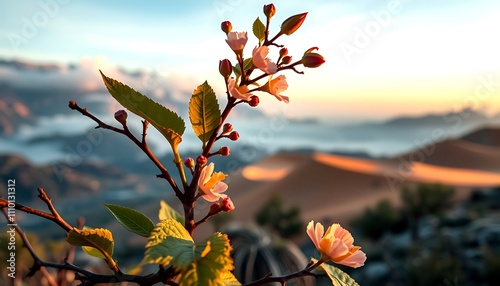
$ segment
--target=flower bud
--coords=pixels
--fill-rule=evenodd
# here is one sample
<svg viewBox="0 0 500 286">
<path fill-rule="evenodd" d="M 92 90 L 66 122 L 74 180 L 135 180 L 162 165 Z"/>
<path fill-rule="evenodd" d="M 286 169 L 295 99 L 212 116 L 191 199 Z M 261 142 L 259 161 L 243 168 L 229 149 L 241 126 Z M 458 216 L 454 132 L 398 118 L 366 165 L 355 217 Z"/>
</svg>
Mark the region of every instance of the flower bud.
<svg viewBox="0 0 500 286">
<path fill-rule="evenodd" d="M 207 165 L 206 164 L 208 160 L 205 156 L 201 155 L 199 156 L 198 156 L 196 160 L 197 164 L 199 164 L 201 166 Z"/>
<path fill-rule="evenodd" d="M 226 59 L 219 61 L 219 71 L 222 76 L 226 79 L 231 75 L 232 71 L 232 66 L 231 62 L 227 59 Z"/>
<path fill-rule="evenodd" d="M 225 21 L 221 23 L 221 27 L 222 31 L 226 33 L 227 34 L 232 31 L 232 25 L 230 21 Z"/>
<path fill-rule="evenodd" d="M 222 211 L 227 212 L 233 211 L 235 208 L 235 207 L 232 201 L 229 197 L 225 197 L 221 202 L 219 205 L 219 207 Z"/>
<path fill-rule="evenodd" d="M 123 125 L 126 125 L 126 120 L 128 115 L 126 111 L 124 110 L 119 110 L 115 112 L 114 117 L 117 121 Z"/>
<path fill-rule="evenodd" d="M 239 133 L 236 131 L 234 131 L 230 133 L 228 137 L 230 140 L 235 141 L 239 139 Z"/>
<path fill-rule="evenodd" d="M 311 52 L 318 49 L 317 47 L 313 47 L 313 48 L 308 49 L 304 54 L 301 61 L 305 68 L 306 67 L 311 68 L 315 68 L 320 66 L 325 62 L 324 58 L 320 54 Z"/>
<path fill-rule="evenodd" d="M 215 214 L 219 212 L 220 211 L 220 207 L 219 204 L 215 203 L 211 205 L 210 208 L 209 213 L 211 214 Z"/>
<path fill-rule="evenodd" d="M 184 160 L 184 164 L 187 168 L 192 169 L 194 168 L 195 164 L 194 159 L 190 157 L 189 157 Z"/>
<path fill-rule="evenodd" d="M 307 15 L 307 11 L 306 13 L 303 13 L 292 16 L 286 19 L 282 24 L 280 33 L 283 34 L 289 35 L 293 34 L 296 30 L 300 28 L 300 27 L 303 23 Z"/>
<path fill-rule="evenodd" d="M 229 156 L 230 154 L 230 148 L 227 146 L 223 146 L 222 148 L 221 146 L 218 153 L 222 156 Z"/>
<path fill-rule="evenodd" d="M 275 14 L 276 13 L 276 9 L 274 5 L 272 4 L 267 4 L 269 5 L 264 5 L 263 10 L 264 14 L 266 15 L 267 19 L 271 19 Z"/>
<path fill-rule="evenodd" d="M 258 105 L 260 101 L 258 96 L 252 96 L 248 102 L 248 103 L 251 107 L 255 107 L 258 106 Z"/>
<path fill-rule="evenodd" d="M 68 105 L 70 109 L 76 109 L 77 104 L 76 103 L 75 101 L 71 100 Z"/>
<path fill-rule="evenodd" d="M 281 58 L 288 55 L 288 49 L 286 48 L 282 48 L 281 50 L 280 48 L 279 54 Z"/>
<path fill-rule="evenodd" d="M 226 134 L 232 131 L 233 129 L 233 127 L 231 123 L 225 123 L 223 126 L 223 130 L 222 134 Z"/>
<path fill-rule="evenodd" d="M 283 57 L 283 58 L 281 63 L 287 65 L 285 64 L 290 64 L 292 60 L 292 57 L 290 56 L 287 56 Z"/>
</svg>

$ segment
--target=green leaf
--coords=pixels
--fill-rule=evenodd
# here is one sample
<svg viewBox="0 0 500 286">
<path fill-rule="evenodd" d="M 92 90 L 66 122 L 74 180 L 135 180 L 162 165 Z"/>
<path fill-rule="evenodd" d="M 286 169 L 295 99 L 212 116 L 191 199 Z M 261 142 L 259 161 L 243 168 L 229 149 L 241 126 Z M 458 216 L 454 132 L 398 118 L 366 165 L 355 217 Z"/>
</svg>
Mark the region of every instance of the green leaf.
<svg viewBox="0 0 500 286">
<path fill-rule="evenodd" d="M 322 272 L 325 272 L 332 282 L 332 285 L 337 286 L 359 286 L 359 284 L 346 273 L 341 270 L 338 268 L 328 264 L 324 263 L 323 263 L 316 269 Z M 315 263 L 318 261 L 316 259 L 312 258 L 312 262 Z"/>
<path fill-rule="evenodd" d="M 262 22 L 258 16 L 255 21 L 253 23 L 252 29 L 254 34 L 259 41 L 260 44 L 265 38 L 265 26 Z"/>
<path fill-rule="evenodd" d="M 122 226 L 129 231 L 137 234 L 144 237 L 149 237 L 151 231 L 154 227 L 153 222 L 146 216 L 140 212 L 127 207 L 117 205 L 109 204 L 103 204 L 113 215 Z"/>
<path fill-rule="evenodd" d="M 189 104 L 189 117 L 195 134 L 204 144 L 207 142 L 214 131 L 220 123 L 221 115 L 218 102 L 215 93 L 206 80 L 202 85 L 198 86 L 194 91 Z"/>
<path fill-rule="evenodd" d="M 178 279 L 180 285 L 223 285 L 225 280 L 230 281 L 231 276 L 226 273 L 233 269 L 233 262 L 230 256 L 231 247 L 227 236 L 220 233 L 216 233 L 200 244 L 195 244 L 189 234 L 179 222 L 171 218 L 167 218 L 156 225 L 146 246 L 146 254 L 143 263 L 154 263 L 159 264 L 163 267 L 170 266 L 179 273 Z"/>
<path fill-rule="evenodd" d="M 183 225 L 184 225 L 185 221 L 185 218 L 174 209 L 167 204 L 164 200 L 161 200 L 160 203 L 161 207 L 158 216 L 160 221 L 164 220 L 168 218 L 171 218 L 177 221 Z"/>
<path fill-rule="evenodd" d="M 81 230 L 76 228 L 69 231 L 66 240 L 69 244 L 76 246 L 82 246 L 82 249 L 88 254 L 92 256 L 106 259 L 107 262 L 110 267 L 114 268 L 116 264 L 112 258 L 114 246 L 114 242 L 112 234 L 109 230 L 101 228 L 95 229 L 85 229 Z"/>
<path fill-rule="evenodd" d="M 250 70 L 248 69 L 252 68 L 253 64 L 252 58 L 247 58 L 249 59 L 245 59 L 243 63 L 244 65 L 244 69 L 246 70 Z M 233 70 L 237 77 L 241 76 L 241 70 L 239 64 L 236 64 L 233 68 Z"/>
<path fill-rule="evenodd" d="M 101 72 L 100 72 L 104 82 L 109 92 L 119 103 L 130 111 L 143 118 L 152 124 L 169 142 L 173 146 L 178 146 L 182 140 L 181 136 L 182 136 L 185 130 L 185 122 L 176 113 L 168 109 L 149 98 L 136 91 L 130 87 L 120 82 L 106 76 Z"/>
</svg>

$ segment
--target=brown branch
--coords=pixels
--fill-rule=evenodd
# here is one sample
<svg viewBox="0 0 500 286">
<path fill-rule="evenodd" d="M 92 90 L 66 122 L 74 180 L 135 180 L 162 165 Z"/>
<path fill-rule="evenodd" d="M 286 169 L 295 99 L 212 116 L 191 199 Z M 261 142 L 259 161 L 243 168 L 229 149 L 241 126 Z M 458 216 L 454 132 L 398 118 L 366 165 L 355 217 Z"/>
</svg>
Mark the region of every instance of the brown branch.
<svg viewBox="0 0 500 286">
<path fill-rule="evenodd" d="M 101 128 L 110 130 L 126 136 L 136 144 L 148 157 L 157 167 L 160 170 L 161 174 L 156 177 L 163 178 L 168 181 L 175 193 L 177 197 L 182 198 L 183 194 L 172 177 L 169 173 L 167 169 L 158 159 L 151 150 L 148 145 L 146 141 L 146 132 L 148 125 L 147 121 L 143 121 L 143 125 L 142 142 L 133 135 L 125 124 L 123 124 L 124 129 L 120 129 L 112 126 L 105 123 L 95 116 L 89 112 L 86 108 L 82 108 L 74 101 L 69 101 L 69 108 L 75 110 L 95 121 L 99 125 L 95 128 Z"/>
<path fill-rule="evenodd" d="M 38 188 L 39 195 L 37 196 L 46 203 L 51 213 L 46 212 L 16 203 L 15 204 L 14 208 L 29 214 L 33 214 L 46 219 L 54 222 L 57 224 L 67 232 L 69 232 L 73 227 L 66 222 L 59 214 L 56 210 L 51 201 L 51 197 L 50 199 L 42 188 Z M 9 203 L 7 200 L 0 198 L 0 208 L 4 208 L 8 207 Z"/>
<path fill-rule="evenodd" d="M 263 285 L 274 282 L 277 282 L 285 286 L 287 281 L 292 279 L 301 277 L 308 276 L 318 277 L 318 275 L 311 272 L 324 262 L 320 260 L 315 263 L 310 262 L 304 269 L 287 275 L 281 276 L 274 276 L 270 273 L 258 280 L 243 285 L 246 286 L 252 286 Z"/>
<path fill-rule="evenodd" d="M 74 262 L 75 252 L 76 247 L 74 245 L 68 244 L 68 245 L 64 261 L 69 261 L 67 262 L 72 263 Z M 66 276 L 67 270 L 65 269 L 59 269 L 58 273 L 57 274 L 57 281 L 59 286 L 63 286 L 67 285 L 67 280 Z M 77 219 L 77 224 L 76 228 L 81 229 L 83 229 L 85 220 L 82 216 Z"/>
<path fill-rule="evenodd" d="M 47 204 L 47 206 L 54 217 L 53 221 L 55 222 L 62 227 L 67 231 L 71 230 L 73 227 L 66 222 L 59 214 L 55 208 L 52 203 L 52 198 L 48 197 L 43 188 L 37 188 L 37 189 L 39 193 L 38 197 Z"/>
<path fill-rule="evenodd" d="M 205 223 L 209 219 L 214 216 L 220 213 L 221 212 L 223 211 L 221 210 L 220 209 L 215 212 L 213 212 L 213 213 L 209 211 L 209 212 L 205 217 L 201 219 L 197 222 L 196 222 L 194 226 L 195 228 L 199 226 L 200 224 Z"/>
<path fill-rule="evenodd" d="M 27 275 L 29 277 L 33 276 L 36 272 L 41 271 L 44 276 L 49 275 L 47 277 L 50 285 L 57 285 L 52 276 L 46 270 L 47 267 L 65 271 L 71 271 L 75 272 L 75 280 L 81 281 L 83 285 L 93 285 L 101 283 L 126 282 L 131 282 L 148 286 L 161 282 L 170 285 L 177 285 L 172 280 L 176 273 L 170 268 L 167 269 L 161 268 L 158 272 L 143 276 L 126 274 L 119 272 L 109 275 L 99 274 L 86 270 L 71 263 L 66 258 L 64 263 L 55 263 L 42 260 L 35 252 L 24 231 L 16 224 L 11 224 L 8 226 L 14 227 L 21 238 L 23 244 L 34 259 L 34 263 Z M 8 221 L 9 217 L 6 208 L 3 204 L 0 207 L 4 215 Z"/>
<path fill-rule="evenodd" d="M 10 224 L 9 227 L 14 227 L 23 242 L 23 245 L 28 251 L 34 260 L 34 265 L 30 269 L 29 273 L 26 275 L 29 277 L 33 276 L 37 271 L 41 271 L 42 275 L 46 277 L 50 285 L 58 285 L 50 274 L 43 266 L 40 262 L 42 261 L 36 254 L 26 235 L 22 229 L 16 224 Z M 8 222 L 9 221 L 9 217 L 5 207 L 1 207 L 2 211 Z"/>
</svg>

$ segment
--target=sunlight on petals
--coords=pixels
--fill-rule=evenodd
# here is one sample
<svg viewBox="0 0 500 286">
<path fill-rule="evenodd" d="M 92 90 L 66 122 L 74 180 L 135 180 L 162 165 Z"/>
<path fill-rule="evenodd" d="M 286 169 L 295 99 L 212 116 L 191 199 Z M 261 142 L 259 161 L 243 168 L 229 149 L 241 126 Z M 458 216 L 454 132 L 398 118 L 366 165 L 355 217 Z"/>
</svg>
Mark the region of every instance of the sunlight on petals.
<svg viewBox="0 0 500 286">
<path fill-rule="evenodd" d="M 226 41 L 232 50 L 236 53 L 241 53 L 243 50 L 247 42 L 248 38 L 247 36 L 247 32 L 228 32 Z"/>
<path fill-rule="evenodd" d="M 277 67 L 276 63 L 271 62 L 271 61 L 267 56 L 269 52 L 269 47 L 265 46 L 260 46 L 262 47 L 256 47 L 253 49 L 252 56 L 252 61 L 254 65 L 262 71 L 267 74 L 273 74 L 277 72 Z"/>
<path fill-rule="evenodd" d="M 285 103 L 289 103 L 289 97 L 279 94 L 284 91 L 288 88 L 288 84 L 284 75 L 281 75 L 274 79 L 270 75 L 268 82 L 259 90 L 267 92 L 273 95 L 280 101 L 284 101 Z"/>
<path fill-rule="evenodd" d="M 225 198 L 228 196 L 223 193 L 228 189 L 228 185 L 221 181 L 225 179 L 226 175 L 221 172 L 214 172 L 214 163 L 211 163 L 202 169 L 198 182 L 198 187 L 200 193 L 204 199 L 210 202 L 216 202 L 221 198 Z"/>
<path fill-rule="evenodd" d="M 248 101 L 249 101 L 252 96 L 252 94 L 248 92 L 249 90 L 247 86 L 246 85 L 240 86 L 238 86 L 236 82 L 233 78 L 229 78 L 228 81 L 228 89 L 232 97 L 243 100 Z"/>
<path fill-rule="evenodd" d="M 335 263 L 344 265 L 355 268 L 363 266 L 366 259 L 366 254 L 360 250 L 360 246 L 353 246 L 354 239 L 349 232 L 338 224 L 332 224 L 325 233 L 323 225 L 319 223 L 314 224 L 314 221 L 310 221 L 307 227 L 307 233 L 313 243 L 321 254 L 321 260 L 326 262 L 330 260 Z"/>
</svg>

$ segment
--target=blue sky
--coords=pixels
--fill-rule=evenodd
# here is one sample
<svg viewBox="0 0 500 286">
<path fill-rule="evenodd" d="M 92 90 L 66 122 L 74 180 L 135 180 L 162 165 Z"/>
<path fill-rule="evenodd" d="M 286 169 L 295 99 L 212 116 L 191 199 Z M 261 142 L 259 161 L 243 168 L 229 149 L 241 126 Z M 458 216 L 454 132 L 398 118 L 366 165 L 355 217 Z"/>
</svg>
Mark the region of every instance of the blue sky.
<svg viewBox="0 0 500 286">
<path fill-rule="evenodd" d="M 343 117 L 366 117 L 381 118 L 404 114 L 417 114 L 455 110 L 467 106 L 498 111 L 500 92 L 500 41 L 497 30 L 500 25 L 500 2 L 496 0 L 470 1 L 461 0 L 449 1 L 422 0 L 404 1 L 374 1 L 362 0 L 340 1 L 282 1 L 273 1 L 278 10 L 270 33 L 276 32 L 284 19 L 293 14 L 308 11 L 308 16 L 302 28 L 290 37 L 282 37 L 280 43 L 286 44 L 291 54 L 298 58 L 308 47 L 317 46 L 328 62 L 319 69 L 308 69 L 303 77 L 288 73 L 290 87 L 286 94 L 292 99 L 286 111 L 292 116 L 335 115 Z M 220 30 L 220 21 L 231 20 L 235 31 L 251 31 L 251 24 L 258 15 L 263 20 L 262 7 L 267 1 L 222 0 L 208 1 L 102 1 L 44 0 L 22 3 L 11 1 L 1 1 L 0 10 L 5 11 L 0 19 L 0 57 L 47 63 L 79 63 L 84 59 L 99 68 L 116 65 L 132 70 L 156 71 L 167 77 L 173 75 L 193 81 L 192 88 L 207 79 L 216 86 L 221 83 L 217 70 L 218 60 L 225 58 L 234 59 L 224 40 L 225 36 Z M 263 108 L 269 110 L 282 105 L 269 98 Z M 256 42 L 251 37 L 245 50 L 248 55 Z"/>
</svg>

